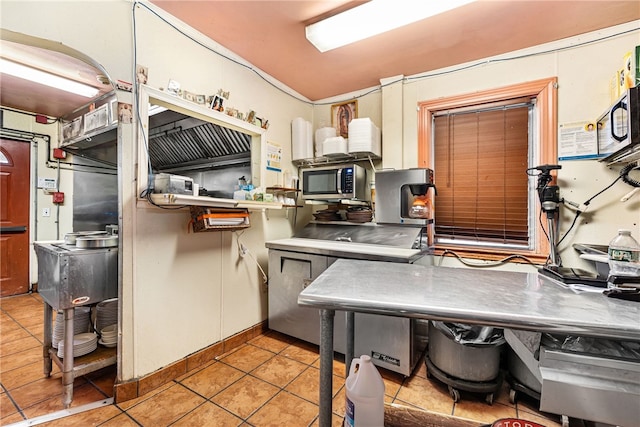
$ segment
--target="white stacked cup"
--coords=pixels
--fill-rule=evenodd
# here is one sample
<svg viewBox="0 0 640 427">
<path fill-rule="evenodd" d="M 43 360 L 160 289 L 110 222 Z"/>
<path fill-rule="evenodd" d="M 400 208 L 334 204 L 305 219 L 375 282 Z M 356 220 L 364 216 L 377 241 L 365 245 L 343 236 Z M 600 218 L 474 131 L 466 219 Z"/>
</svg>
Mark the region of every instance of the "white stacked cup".
<svg viewBox="0 0 640 427">
<path fill-rule="evenodd" d="M 100 334 L 101 338 L 99 342 L 102 345 L 106 347 L 115 347 L 117 344 L 117 339 L 118 335 L 117 324 L 113 324 L 101 329 Z"/>
</svg>

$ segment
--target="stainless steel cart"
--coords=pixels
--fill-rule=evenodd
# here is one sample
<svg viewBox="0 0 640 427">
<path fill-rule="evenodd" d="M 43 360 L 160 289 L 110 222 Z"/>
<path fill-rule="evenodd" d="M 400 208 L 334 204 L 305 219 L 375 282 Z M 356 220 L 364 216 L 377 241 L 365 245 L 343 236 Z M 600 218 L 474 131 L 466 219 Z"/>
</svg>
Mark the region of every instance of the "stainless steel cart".
<svg viewBox="0 0 640 427">
<path fill-rule="evenodd" d="M 90 354 L 74 359 L 74 307 L 91 305 L 117 296 L 117 266 L 118 248 L 81 249 L 61 242 L 35 242 L 35 248 L 38 259 L 38 290 L 44 301 L 44 341 L 43 346 L 44 374 L 50 377 L 53 361 L 62 370 L 63 404 L 66 409 L 70 406 L 73 398 L 73 384 L 75 378 L 116 363 L 116 348 L 99 348 Z M 52 346 L 52 318 L 53 310 L 59 310 L 64 317 L 64 353 L 62 359 L 57 355 L 57 351 Z"/>
</svg>

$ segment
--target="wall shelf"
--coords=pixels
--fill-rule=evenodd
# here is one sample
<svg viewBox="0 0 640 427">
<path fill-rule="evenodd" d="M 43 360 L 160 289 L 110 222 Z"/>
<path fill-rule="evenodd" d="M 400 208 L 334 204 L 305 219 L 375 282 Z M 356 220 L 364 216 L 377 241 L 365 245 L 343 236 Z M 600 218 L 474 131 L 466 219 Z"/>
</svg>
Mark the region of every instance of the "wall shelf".
<svg viewBox="0 0 640 427">
<path fill-rule="evenodd" d="M 381 157 L 369 152 L 362 152 L 358 153 L 352 153 L 318 157 L 303 159 L 292 160 L 292 163 L 297 166 L 314 166 L 336 164 L 354 161 L 374 161 L 381 160 Z"/>
<path fill-rule="evenodd" d="M 174 207 L 183 206 L 197 206 L 223 208 L 245 208 L 251 210 L 278 209 L 282 209 L 283 204 L 279 202 L 265 202 L 249 200 L 242 200 L 218 198 L 167 193 L 160 194 L 150 194 L 152 204 L 160 206 Z"/>
</svg>

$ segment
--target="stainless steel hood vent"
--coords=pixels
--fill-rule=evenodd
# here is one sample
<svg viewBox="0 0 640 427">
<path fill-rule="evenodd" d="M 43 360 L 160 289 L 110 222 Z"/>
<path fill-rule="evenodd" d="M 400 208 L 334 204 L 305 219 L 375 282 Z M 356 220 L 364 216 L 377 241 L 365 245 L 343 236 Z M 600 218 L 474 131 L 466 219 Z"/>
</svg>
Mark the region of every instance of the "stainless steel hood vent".
<svg viewBox="0 0 640 427">
<path fill-rule="evenodd" d="M 149 155 L 154 170 L 161 171 L 169 171 L 203 169 L 208 169 L 239 164 L 250 164 L 251 137 L 246 134 L 217 125 L 171 111 L 166 111 L 150 118 Z M 160 124 L 160 121 L 167 122 L 166 124 Z"/>
<path fill-rule="evenodd" d="M 148 151 L 152 169 L 157 172 L 168 172 L 212 169 L 237 165 L 251 165 L 251 136 L 247 134 L 170 110 L 165 110 L 149 117 Z M 108 125 L 89 132 L 83 132 L 84 123 L 91 111 L 88 106 L 80 108 L 72 115 L 64 119 L 62 148 L 80 156 L 113 164 L 117 164 L 117 121 L 114 116 L 117 103 L 115 96 L 112 95 L 99 103 L 105 110 L 106 117 L 110 117 Z"/>
</svg>

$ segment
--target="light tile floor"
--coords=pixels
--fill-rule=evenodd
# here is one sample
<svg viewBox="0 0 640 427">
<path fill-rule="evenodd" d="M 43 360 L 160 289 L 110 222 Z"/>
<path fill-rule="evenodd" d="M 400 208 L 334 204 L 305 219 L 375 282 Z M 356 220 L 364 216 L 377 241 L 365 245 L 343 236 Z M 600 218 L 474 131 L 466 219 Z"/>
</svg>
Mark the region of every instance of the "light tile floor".
<svg viewBox="0 0 640 427">
<path fill-rule="evenodd" d="M 143 396 L 123 403 L 104 406 L 42 424 L 46 426 L 217 426 L 318 426 L 318 395 L 319 359 L 317 346 L 271 331 L 231 351 Z M 0 425 L 8 425 L 62 409 L 60 372 L 56 368 L 49 379 L 44 377 L 42 359 L 43 319 L 43 304 L 39 294 L 31 294 L 0 299 Z M 427 379 L 425 364 L 421 362 L 412 376 L 408 378 L 381 369 L 385 383 L 385 401 L 489 423 L 499 418 L 518 417 L 538 422 L 549 427 L 560 426 L 560 417 L 535 410 L 537 402 L 524 396 L 515 403 L 509 403 L 509 389 L 506 382 L 490 406 L 484 400 L 485 396 L 462 392 L 462 399 L 454 404 L 446 386 L 435 379 Z M 112 397 L 116 371 L 112 366 L 76 380 L 72 408 Z M 345 386 L 344 363 L 337 361 L 334 365 L 333 426 L 340 426 L 344 416 Z"/>
</svg>

